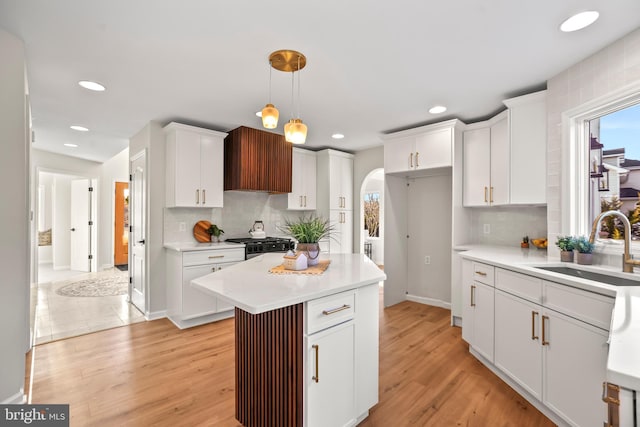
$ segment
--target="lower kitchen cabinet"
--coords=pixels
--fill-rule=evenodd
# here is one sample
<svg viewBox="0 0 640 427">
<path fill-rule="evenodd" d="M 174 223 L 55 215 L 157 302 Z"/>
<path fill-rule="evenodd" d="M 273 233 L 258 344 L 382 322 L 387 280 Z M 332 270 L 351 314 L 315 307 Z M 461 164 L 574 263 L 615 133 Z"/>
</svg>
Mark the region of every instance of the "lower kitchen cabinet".
<svg viewBox="0 0 640 427">
<path fill-rule="evenodd" d="M 213 296 L 200 291 L 190 286 L 192 280 L 210 273 L 215 272 L 244 260 L 244 248 L 235 248 L 231 249 L 219 249 L 188 251 L 179 251 L 167 250 L 166 278 L 167 282 L 167 315 L 172 322 L 182 329 L 233 316 L 233 306 Z"/>
<path fill-rule="evenodd" d="M 493 362 L 494 358 L 494 287 L 474 280 L 473 263 L 464 259 L 463 264 L 463 339 L 468 342 L 471 347 L 488 360 Z"/>
</svg>

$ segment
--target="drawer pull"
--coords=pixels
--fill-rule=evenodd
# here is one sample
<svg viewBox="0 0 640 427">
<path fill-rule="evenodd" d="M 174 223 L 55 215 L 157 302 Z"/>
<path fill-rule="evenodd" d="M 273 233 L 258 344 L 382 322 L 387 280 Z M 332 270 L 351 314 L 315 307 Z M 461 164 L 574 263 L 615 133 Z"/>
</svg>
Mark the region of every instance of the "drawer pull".
<svg viewBox="0 0 640 427">
<path fill-rule="evenodd" d="M 475 271 L 475 274 L 485 277 L 487 276 L 487 273 L 485 272 L 479 271 Z"/>
<path fill-rule="evenodd" d="M 322 314 L 326 316 L 334 314 L 341 311 L 346 310 L 351 308 L 351 306 L 346 304 L 344 304 L 340 307 L 334 308 L 335 309 L 324 310 L 323 309 Z"/>
<path fill-rule="evenodd" d="M 535 334 L 535 319 L 536 317 L 539 313 L 536 311 L 532 311 L 532 320 L 531 318 L 532 326 L 531 339 L 534 340 L 536 340 L 540 338 L 536 335 Z"/>
<path fill-rule="evenodd" d="M 216 255 L 212 256 L 207 257 L 210 259 L 224 258 L 224 255 Z"/>
<path fill-rule="evenodd" d="M 549 317 L 544 315 L 542 317 L 542 345 L 549 345 L 550 343 L 550 342 L 546 340 L 546 336 L 545 319 L 549 321 Z"/>
<path fill-rule="evenodd" d="M 312 377 L 312 381 L 313 379 L 317 384 L 319 381 L 319 345 L 318 345 L 313 344 L 312 347 L 315 351 L 315 362 L 316 360 L 315 367 L 315 376 Z"/>
</svg>

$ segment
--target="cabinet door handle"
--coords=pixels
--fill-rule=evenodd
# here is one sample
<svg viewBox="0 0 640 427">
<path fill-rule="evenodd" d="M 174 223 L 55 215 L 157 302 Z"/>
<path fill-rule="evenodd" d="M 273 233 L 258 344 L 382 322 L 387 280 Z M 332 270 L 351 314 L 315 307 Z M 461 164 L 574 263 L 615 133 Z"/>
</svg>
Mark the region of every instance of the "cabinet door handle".
<svg viewBox="0 0 640 427">
<path fill-rule="evenodd" d="M 493 188 L 491 185 L 490 190 L 490 203 L 493 203 L 494 202 L 493 197 Z"/>
<path fill-rule="evenodd" d="M 299 196 L 299 206 L 302 207 L 303 207 L 302 198 L 302 196 Z"/>
<path fill-rule="evenodd" d="M 486 203 L 488 202 L 487 195 L 487 188 L 485 185 L 484 190 L 484 202 Z"/>
<path fill-rule="evenodd" d="M 213 255 L 215 256 L 210 256 L 208 257 L 209 259 L 224 258 L 224 255 Z"/>
<path fill-rule="evenodd" d="M 475 274 L 485 277 L 487 276 L 487 273 L 485 272 L 479 271 L 475 271 Z"/>
<path fill-rule="evenodd" d="M 307 199 L 305 194 L 304 199 L 304 207 L 308 206 L 307 205 Z"/>
<path fill-rule="evenodd" d="M 198 201 L 200 200 L 199 193 L 199 189 L 197 189 L 196 192 L 196 204 L 197 204 L 201 203 Z"/>
<path fill-rule="evenodd" d="M 476 306 L 475 299 L 475 291 L 476 287 L 475 285 L 471 285 L 470 290 L 470 305 L 471 307 L 475 307 Z"/>
<path fill-rule="evenodd" d="M 416 168 L 419 167 L 419 152 L 416 152 L 416 157 L 415 155 L 416 161 Z"/>
<path fill-rule="evenodd" d="M 413 153 L 410 153 L 410 168 L 413 168 Z"/>
<path fill-rule="evenodd" d="M 319 381 L 319 345 L 315 344 L 311 346 L 315 351 L 315 376 L 312 377 L 312 381 L 313 379 L 317 384 Z"/>
<path fill-rule="evenodd" d="M 203 205 L 206 204 L 206 190 L 204 189 L 202 189 L 202 199 L 203 199 L 202 203 Z"/>
<path fill-rule="evenodd" d="M 351 306 L 346 304 L 344 304 L 340 307 L 339 307 L 322 311 L 322 314 L 326 316 L 334 314 L 341 311 L 346 310 L 351 308 Z"/>
<path fill-rule="evenodd" d="M 549 345 L 550 342 L 546 340 L 546 336 L 545 319 L 549 321 L 549 317 L 544 315 L 542 317 L 542 345 Z"/>
<path fill-rule="evenodd" d="M 539 313 L 536 311 L 532 311 L 532 320 L 531 318 L 532 326 L 531 340 L 536 340 L 540 338 L 536 335 L 535 334 L 535 319 L 536 317 Z"/>
</svg>

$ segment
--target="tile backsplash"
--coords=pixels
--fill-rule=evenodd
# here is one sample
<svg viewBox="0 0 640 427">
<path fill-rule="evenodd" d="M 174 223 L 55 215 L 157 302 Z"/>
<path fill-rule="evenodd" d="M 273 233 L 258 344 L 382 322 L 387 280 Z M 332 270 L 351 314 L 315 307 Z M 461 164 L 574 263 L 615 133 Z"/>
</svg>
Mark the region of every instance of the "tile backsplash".
<svg viewBox="0 0 640 427">
<path fill-rule="evenodd" d="M 473 208 L 472 213 L 472 243 L 481 244 L 498 245 L 519 247 L 522 237 L 538 238 L 547 236 L 547 209 L 543 206 L 519 206 L 517 207 L 505 207 Z M 484 233 L 486 224 L 488 224 L 489 233 Z"/>
<path fill-rule="evenodd" d="M 286 209 L 287 201 L 287 195 L 271 195 L 267 193 L 236 191 L 225 191 L 223 200 L 224 208 L 164 208 L 164 242 L 194 242 L 193 227 L 199 220 L 206 220 L 216 224 L 225 231 L 221 239 L 236 237 L 250 237 L 248 233 L 256 220 L 263 221 L 267 236 L 280 236 L 284 234 L 277 229 L 288 218 L 294 219 L 310 212 L 291 211 Z M 180 223 L 185 223 L 185 230 L 180 231 Z"/>
</svg>

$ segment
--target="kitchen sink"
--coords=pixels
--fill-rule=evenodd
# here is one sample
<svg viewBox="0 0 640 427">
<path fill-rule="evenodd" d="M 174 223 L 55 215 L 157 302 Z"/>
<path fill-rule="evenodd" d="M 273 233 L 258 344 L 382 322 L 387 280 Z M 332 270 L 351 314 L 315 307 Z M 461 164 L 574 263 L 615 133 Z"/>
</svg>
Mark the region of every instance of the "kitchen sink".
<svg viewBox="0 0 640 427">
<path fill-rule="evenodd" d="M 535 268 L 543 270 L 580 278 L 599 282 L 617 286 L 640 286 L 640 280 L 633 280 L 610 275 L 606 274 L 583 270 L 571 267 L 561 266 L 542 266 Z"/>
</svg>

